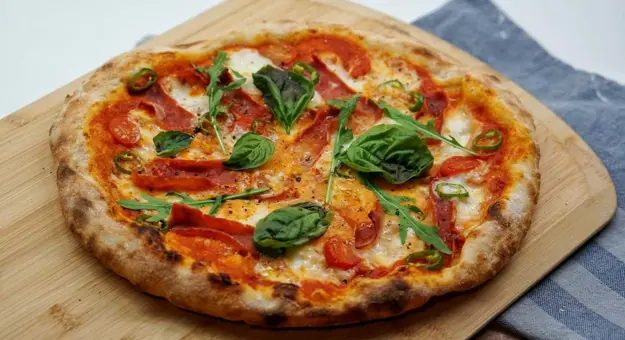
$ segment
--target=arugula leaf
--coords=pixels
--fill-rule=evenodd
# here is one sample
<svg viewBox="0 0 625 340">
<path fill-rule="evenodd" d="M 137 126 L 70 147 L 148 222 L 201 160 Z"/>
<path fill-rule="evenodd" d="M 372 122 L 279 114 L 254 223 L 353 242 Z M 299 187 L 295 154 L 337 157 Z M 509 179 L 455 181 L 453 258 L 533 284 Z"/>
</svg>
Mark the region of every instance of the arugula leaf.
<svg viewBox="0 0 625 340">
<path fill-rule="evenodd" d="M 258 251 L 273 257 L 283 254 L 286 248 L 292 248 L 303 244 L 324 234 L 331 220 L 331 213 L 316 203 L 304 202 L 275 210 L 259 221 L 256 226 L 253 237 L 254 244 Z"/>
<path fill-rule="evenodd" d="M 379 187 L 368 177 L 362 174 L 358 174 L 360 182 L 376 195 L 386 214 L 399 216 L 399 232 L 401 243 L 405 245 L 408 229 L 412 229 L 417 236 L 428 245 L 431 245 L 441 252 L 447 254 L 451 254 L 450 250 L 437 233 L 439 227 L 423 224 L 410 215 L 410 211 L 422 214 L 421 210 L 414 206 L 408 206 L 402 205 L 402 202 L 408 201 L 413 199 L 401 196 L 395 196 L 385 192 Z"/>
<path fill-rule="evenodd" d="M 275 151 L 275 146 L 270 140 L 260 135 L 249 132 L 241 136 L 236 142 L 231 155 L 229 159 L 222 164 L 225 166 L 234 170 L 242 170 L 255 168 L 259 167 L 268 161 L 273 155 Z"/>
<path fill-rule="evenodd" d="M 203 130 L 202 126 L 204 122 L 208 117 L 214 130 L 221 149 L 224 154 L 227 154 L 220 128 L 217 123 L 217 118 L 219 115 L 227 113 L 229 107 L 221 105 L 221 100 L 225 92 L 238 89 L 246 82 L 246 78 L 237 72 L 232 71 L 238 79 L 235 80 L 219 89 L 220 81 L 220 77 L 226 67 L 224 65 L 228 58 L 227 54 L 219 49 L 217 56 L 213 59 L 213 63 L 209 68 L 194 67 L 197 71 L 208 75 L 211 81 L 205 90 L 209 100 L 209 110 L 200 117 L 199 122 L 199 127 Z"/>
<path fill-rule="evenodd" d="M 319 79 L 319 73 L 311 66 L 305 63 L 297 62 L 291 71 L 281 70 L 270 65 L 266 65 L 257 72 L 252 74 L 253 78 L 254 84 L 263 94 L 263 99 L 265 103 L 270 109 L 277 120 L 283 125 L 287 134 L 290 134 L 290 130 L 292 126 L 302 113 L 307 105 L 314 96 L 314 87 Z M 310 79 L 304 76 L 305 71 L 310 74 Z"/>
<path fill-rule="evenodd" d="M 377 104 L 379 108 L 381 108 L 387 116 L 394 120 L 399 124 L 418 132 L 425 138 L 437 139 L 472 155 L 478 155 L 477 153 L 463 146 L 452 136 L 444 137 L 437 132 L 432 121 L 428 122 L 426 126 L 413 118 L 405 114 L 382 101 Z"/>
<path fill-rule="evenodd" d="M 337 158 L 341 152 L 344 145 L 353 139 L 353 133 L 351 129 L 346 128 L 350 115 L 354 110 L 360 98 L 360 94 L 356 94 L 352 98 L 344 100 L 331 100 L 327 102 L 329 105 L 336 106 L 340 108 L 338 119 L 339 125 L 335 136 L 335 140 L 333 149 L 332 160 L 328 176 L 328 184 L 324 203 L 326 204 L 331 200 L 331 194 L 334 175 L 340 164 L 340 162 Z"/>
<path fill-rule="evenodd" d="M 238 193 L 227 195 L 221 195 L 207 199 L 195 200 L 185 193 L 175 192 L 168 192 L 165 196 L 175 196 L 181 199 L 175 203 L 184 204 L 196 208 L 200 208 L 205 206 L 212 205 L 210 214 L 214 215 L 224 202 L 230 200 L 251 197 L 270 190 L 270 188 L 255 188 L 248 189 Z M 144 220 L 148 222 L 153 222 L 164 221 L 169 215 L 173 206 L 173 202 L 162 200 L 143 193 L 139 194 L 145 202 L 133 200 L 117 200 L 117 203 L 124 208 L 132 210 L 153 210 L 157 213 Z"/>
<path fill-rule="evenodd" d="M 189 147 L 194 138 L 193 136 L 179 131 L 165 131 L 157 134 L 153 139 L 156 151 L 157 156 L 166 157 L 173 156 L 179 152 Z"/>
<path fill-rule="evenodd" d="M 385 179 L 394 184 L 400 184 L 420 175 L 431 168 L 433 161 L 433 156 L 421 138 L 411 130 L 399 125 L 382 124 L 373 127 L 355 140 L 340 156 L 339 160 L 348 166 L 360 172 L 377 174 L 382 175 Z"/>
</svg>

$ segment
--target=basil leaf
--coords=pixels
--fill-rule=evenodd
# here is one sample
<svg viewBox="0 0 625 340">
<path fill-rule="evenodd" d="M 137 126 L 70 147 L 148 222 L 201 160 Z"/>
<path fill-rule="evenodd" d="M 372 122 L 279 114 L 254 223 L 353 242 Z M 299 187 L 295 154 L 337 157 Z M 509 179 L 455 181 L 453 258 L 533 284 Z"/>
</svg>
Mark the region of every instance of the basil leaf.
<svg viewBox="0 0 625 340">
<path fill-rule="evenodd" d="M 298 63 L 294 66 L 292 71 L 287 71 L 276 68 L 270 65 L 266 65 L 257 72 L 253 74 L 252 73 L 254 84 L 263 94 L 263 100 L 272 112 L 274 116 L 284 127 L 288 135 L 292 126 L 302 113 L 305 108 L 314 95 L 314 87 L 319 77 L 317 72 L 310 65 L 302 63 Z M 311 75 L 311 79 L 306 78 L 301 73 L 308 71 Z"/>
<path fill-rule="evenodd" d="M 209 110 L 200 117 L 198 123 L 200 130 L 204 130 L 203 128 L 204 121 L 209 118 L 223 154 L 227 154 L 220 128 L 217 123 L 217 117 L 222 114 L 226 113 L 229 107 L 221 105 L 221 100 L 225 92 L 238 89 L 246 82 L 246 78 L 242 77 L 238 72 L 232 72 L 239 78 L 219 89 L 220 81 L 220 77 L 225 68 L 225 64 L 228 60 L 228 55 L 219 49 L 216 56 L 213 60 L 211 66 L 207 68 L 195 67 L 197 71 L 208 75 L 210 79 L 210 83 L 206 88 L 206 92 L 209 102 Z"/>
<path fill-rule="evenodd" d="M 183 132 L 177 131 L 165 131 L 157 134 L 153 139 L 157 155 L 163 157 L 168 157 L 173 156 L 179 152 L 188 148 L 192 141 L 194 137 L 190 135 Z"/>
<path fill-rule="evenodd" d="M 444 137 L 437 132 L 431 120 L 427 125 L 426 125 L 407 115 L 383 102 L 378 102 L 378 107 L 382 109 L 386 115 L 401 125 L 419 133 L 425 138 L 437 139 L 454 147 L 464 151 L 475 156 L 479 154 L 462 146 L 453 136 Z"/>
<path fill-rule="evenodd" d="M 358 102 L 360 95 L 356 94 L 351 99 L 343 100 L 332 100 L 328 101 L 329 105 L 340 107 L 339 118 L 338 116 L 339 126 L 337 132 L 336 132 L 331 164 L 328 177 L 328 184 L 326 192 L 325 201 L 326 205 L 330 201 L 334 174 L 335 174 L 337 169 L 340 165 L 340 161 L 337 159 L 344 145 L 353 139 L 353 133 L 351 129 L 346 128 L 348 121 Z"/>
<path fill-rule="evenodd" d="M 344 164 L 360 172 L 377 174 L 382 175 L 385 179 L 394 184 L 400 184 L 420 175 L 431 168 L 433 161 L 433 156 L 421 138 L 411 130 L 398 125 L 381 124 L 376 126 L 357 138 L 339 158 Z"/>
<path fill-rule="evenodd" d="M 241 136 L 236 142 L 231 155 L 229 159 L 222 164 L 225 166 L 234 170 L 240 170 L 256 168 L 264 164 L 271 158 L 275 151 L 275 147 L 273 143 L 263 136 L 253 133 L 248 132 Z"/>
<path fill-rule="evenodd" d="M 386 193 L 369 178 L 362 174 L 358 174 L 360 182 L 376 195 L 382 207 L 386 214 L 394 215 L 399 217 L 399 235 L 402 244 L 405 244 L 408 230 L 409 229 L 413 230 L 417 237 L 427 244 L 433 246 L 442 253 L 451 254 L 450 250 L 437 233 L 439 227 L 435 226 L 430 226 L 422 223 L 411 216 L 410 212 L 418 213 L 422 211 L 414 206 L 405 206 L 401 203 L 412 199 L 400 196 L 396 196 Z"/>
<path fill-rule="evenodd" d="M 293 205 L 275 210 L 257 223 L 254 233 L 253 238 L 254 243 L 258 251 L 270 256 L 276 256 L 284 252 L 285 249 L 295 247 L 303 244 L 324 234 L 331 220 L 331 213 L 318 204 L 305 202 Z"/>
</svg>

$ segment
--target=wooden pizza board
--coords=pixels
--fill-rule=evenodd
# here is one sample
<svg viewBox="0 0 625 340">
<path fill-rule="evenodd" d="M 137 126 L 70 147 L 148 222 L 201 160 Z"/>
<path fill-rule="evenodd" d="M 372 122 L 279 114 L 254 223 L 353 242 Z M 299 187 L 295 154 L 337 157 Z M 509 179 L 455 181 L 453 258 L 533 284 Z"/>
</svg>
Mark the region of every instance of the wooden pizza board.
<svg viewBox="0 0 625 340">
<path fill-rule="evenodd" d="M 53 118 L 66 95 L 75 91 L 84 76 L 0 121 L 0 339 L 61 338 L 135 339 L 144 338 L 265 339 L 409 339 L 453 339 L 469 337 L 502 311 L 609 221 L 616 209 L 616 193 L 608 173 L 595 154 L 567 125 L 541 103 L 512 82 L 507 81 L 507 86 L 516 93 L 536 120 L 538 142 L 540 146 L 542 182 L 539 203 L 532 226 L 520 251 L 497 277 L 479 289 L 434 301 L 421 310 L 393 319 L 354 326 L 326 329 L 274 331 L 254 328 L 184 311 L 163 300 L 140 293 L 125 280 L 106 269 L 81 247 L 64 222 L 60 209 L 55 179 L 56 171 L 48 146 L 48 132 Z M 464 64 L 486 69 L 482 63 L 455 47 L 419 29 L 368 9 L 347 2 L 328 0 L 234 0 L 223 3 L 146 43 L 144 47 L 162 46 L 208 39 L 224 31 L 243 29 L 250 24 L 266 20 L 290 19 L 339 23 L 358 29 L 412 38 L 436 49 Z"/>
</svg>

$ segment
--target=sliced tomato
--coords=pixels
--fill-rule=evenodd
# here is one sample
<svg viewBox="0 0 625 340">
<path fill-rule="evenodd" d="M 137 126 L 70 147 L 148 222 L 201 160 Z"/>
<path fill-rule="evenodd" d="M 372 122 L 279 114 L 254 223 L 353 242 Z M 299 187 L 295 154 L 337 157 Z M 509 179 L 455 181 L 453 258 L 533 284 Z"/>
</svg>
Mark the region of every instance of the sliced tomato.
<svg viewBox="0 0 625 340">
<path fill-rule="evenodd" d="M 132 177 L 133 183 L 139 187 L 156 190 L 171 191 L 196 191 L 216 188 L 220 188 L 222 192 L 231 192 L 236 191 L 235 183 L 240 179 L 244 178 L 249 175 L 246 173 L 232 171 L 223 167 L 221 160 L 198 161 L 164 158 L 155 158 L 140 171 L 133 172 Z"/>
<path fill-rule="evenodd" d="M 231 247 L 242 255 L 255 252 L 252 242 L 252 235 L 238 236 L 234 236 L 222 231 L 215 229 L 203 227 L 174 227 L 169 231 L 181 236 L 206 238 L 216 240 L 222 242 Z"/>
<path fill-rule="evenodd" d="M 177 226 L 181 225 L 186 226 L 193 226 L 210 228 L 228 233 L 234 235 L 252 235 L 254 231 L 254 227 L 235 221 L 204 214 L 201 210 L 182 204 L 174 203 L 172 209 L 169 221 L 169 226 Z"/>
<path fill-rule="evenodd" d="M 324 243 L 324 255 L 328 266 L 347 270 L 359 265 L 362 259 L 355 253 L 353 244 L 351 241 L 343 239 L 337 236 L 332 236 Z"/>
<path fill-rule="evenodd" d="M 452 176 L 456 174 L 467 172 L 479 166 L 480 164 L 479 160 L 471 157 L 458 156 L 454 156 L 447 159 L 442 163 L 439 171 L 441 176 Z"/>
<path fill-rule="evenodd" d="M 355 230 L 354 235 L 355 244 L 355 248 L 360 249 L 364 248 L 373 244 L 376 240 L 378 236 L 381 225 L 383 213 L 382 207 L 377 200 L 375 209 L 368 213 L 368 217 L 370 221 L 365 223 L 361 223 Z"/>
<path fill-rule="evenodd" d="M 304 39 L 297 44 L 298 57 L 305 62 L 310 63 L 313 57 L 323 53 L 331 52 L 340 58 L 343 66 L 352 77 L 359 77 L 368 73 L 371 69 L 371 62 L 365 49 L 352 40 L 335 36 L 325 35 L 319 35 Z"/>
<path fill-rule="evenodd" d="M 132 147 L 136 145 L 139 141 L 141 136 L 139 127 L 135 123 L 130 121 L 128 115 L 122 115 L 114 118 L 110 121 L 109 126 L 109 130 L 116 142 L 124 146 L 128 147 Z"/>
</svg>

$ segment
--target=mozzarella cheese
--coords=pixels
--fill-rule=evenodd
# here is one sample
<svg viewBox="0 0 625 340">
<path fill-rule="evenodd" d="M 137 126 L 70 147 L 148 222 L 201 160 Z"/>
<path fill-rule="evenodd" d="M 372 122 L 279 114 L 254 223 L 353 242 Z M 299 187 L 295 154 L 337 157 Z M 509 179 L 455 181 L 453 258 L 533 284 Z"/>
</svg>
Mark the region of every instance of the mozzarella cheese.
<svg viewBox="0 0 625 340">
<path fill-rule="evenodd" d="M 328 69 L 334 73 L 339 79 L 345 83 L 348 87 L 357 92 L 362 92 L 364 88 L 365 81 L 352 78 L 348 72 L 344 69 L 342 65 L 335 61 L 335 56 L 331 55 L 321 55 L 320 57 L 322 61 Z"/>
<path fill-rule="evenodd" d="M 273 65 L 272 61 L 259 54 L 257 50 L 246 48 L 234 51 L 228 51 L 229 59 L 226 64 L 230 71 L 234 70 L 246 78 L 246 82 L 242 85 L 242 89 L 246 92 L 252 95 L 261 95 L 261 92 L 254 86 L 253 82 L 252 73 L 256 72 L 266 65 Z M 232 75 L 236 78 L 233 72 Z"/>
<path fill-rule="evenodd" d="M 422 242 L 416 237 L 412 231 L 408 232 L 406 243 L 402 245 L 399 236 L 398 219 L 387 216 L 384 220 L 388 220 L 383 227 L 376 242 L 371 248 L 360 251 L 360 256 L 367 260 L 369 264 L 375 267 L 380 266 L 390 266 L 397 261 L 403 259 L 412 252 L 417 251 L 414 249 L 419 249 L 423 248 Z"/>
<path fill-rule="evenodd" d="M 454 137 L 462 146 L 467 146 L 471 139 L 473 126 L 473 119 L 468 114 L 461 110 L 453 110 L 446 114 L 441 131 L 441 135 Z M 466 152 L 445 143 L 441 143 L 439 147 L 434 154 L 435 158 L 435 163 L 439 164 L 446 159 L 453 156 L 467 156 Z"/>
<path fill-rule="evenodd" d="M 290 250 L 285 257 L 286 264 L 295 275 L 301 279 L 320 280 L 339 284 L 343 280 L 347 280 L 354 275 L 356 269 L 343 270 L 332 268 L 327 266 L 323 252 L 322 246 L 307 245 Z"/>
<path fill-rule="evenodd" d="M 208 111 L 209 103 L 208 97 L 202 92 L 193 91 L 193 88 L 180 82 L 176 77 L 166 77 L 161 80 L 163 82 L 163 86 L 169 95 L 184 109 L 198 116 Z"/>
<path fill-rule="evenodd" d="M 470 195 L 467 197 L 455 197 L 450 199 L 454 201 L 456 210 L 456 227 L 460 232 L 468 233 L 472 224 L 475 224 L 481 220 L 483 212 L 480 205 L 486 200 L 487 194 L 486 189 L 480 186 L 476 186 L 469 184 L 466 180 L 466 174 L 460 174 L 455 176 L 445 178 L 444 182 L 462 185 Z M 433 183 L 434 188 L 441 181 Z"/>
</svg>

